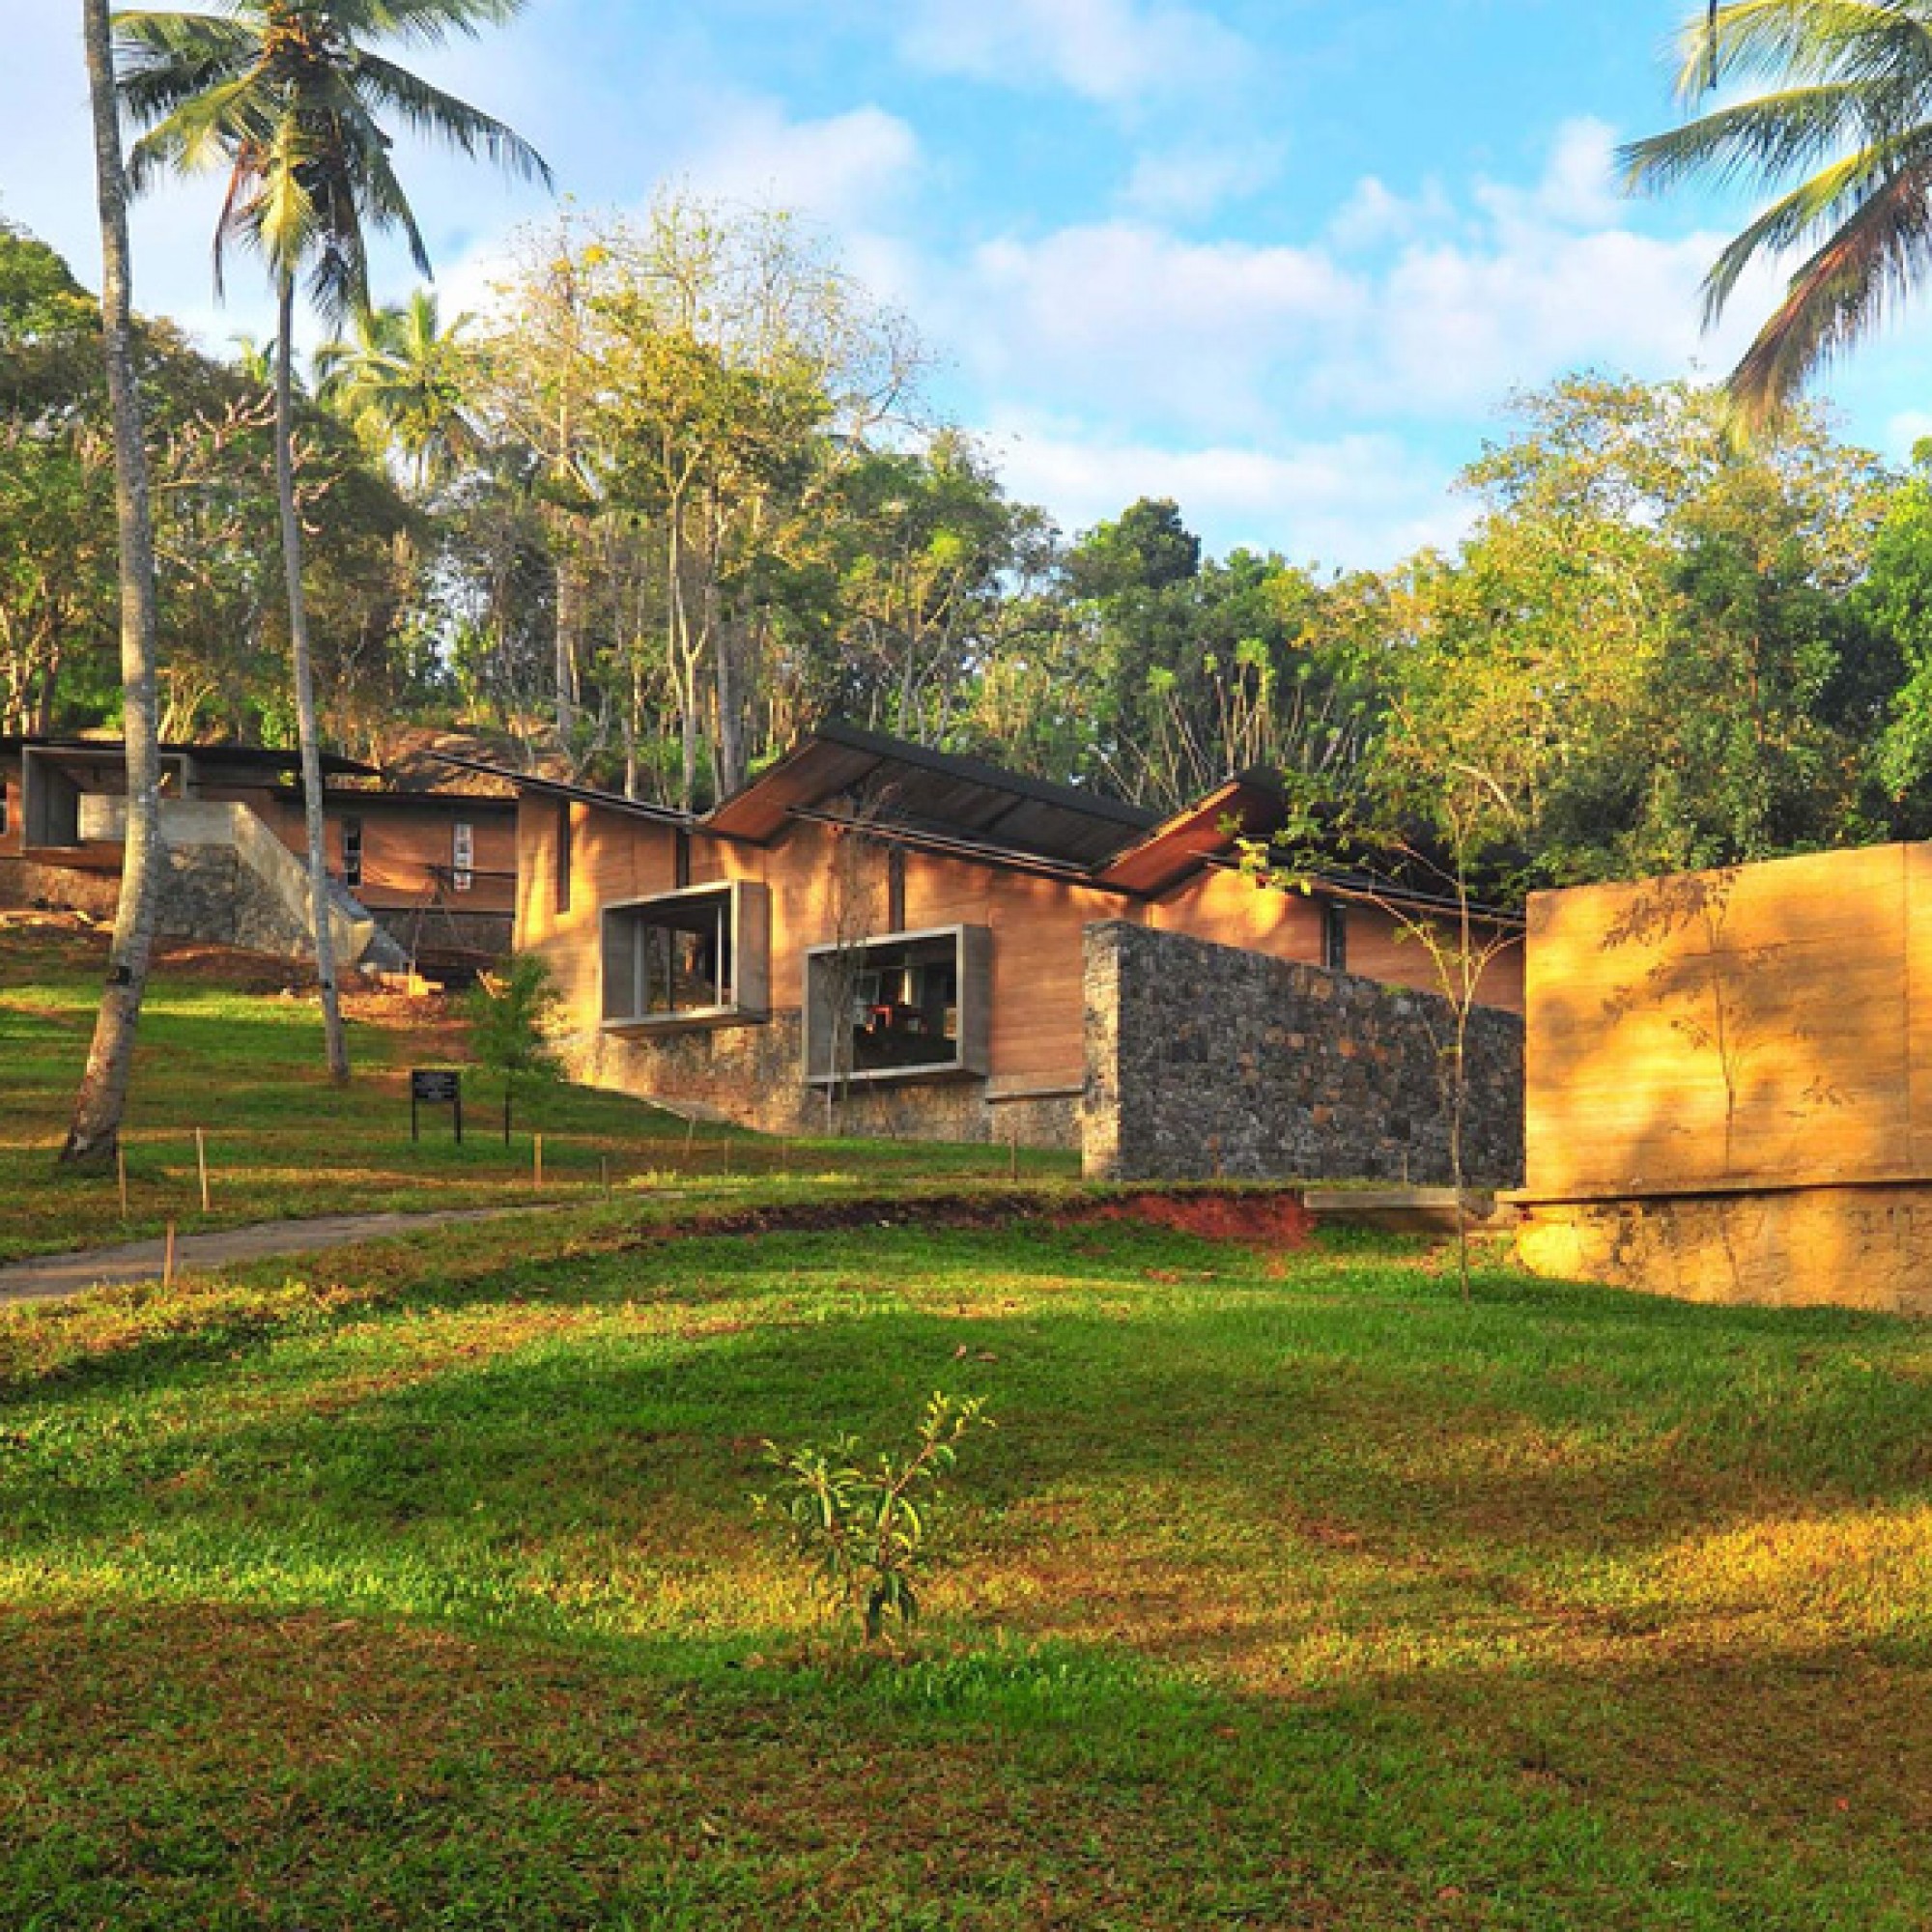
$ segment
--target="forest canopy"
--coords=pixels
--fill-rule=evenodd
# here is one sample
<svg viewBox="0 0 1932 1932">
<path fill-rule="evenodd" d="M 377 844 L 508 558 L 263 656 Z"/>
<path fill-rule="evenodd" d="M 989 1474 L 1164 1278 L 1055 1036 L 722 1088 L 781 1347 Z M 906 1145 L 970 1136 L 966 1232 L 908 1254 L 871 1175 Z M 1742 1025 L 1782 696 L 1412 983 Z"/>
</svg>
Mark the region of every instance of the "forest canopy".
<svg viewBox="0 0 1932 1932">
<path fill-rule="evenodd" d="M 1510 770 L 1530 877 L 1560 883 L 1932 832 L 1932 466 L 1894 470 L 1803 412 L 1745 447 L 1711 391 L 1580 373 L 1516 400 L 1507 430 L 1462 477 L 1474 516 L 1465 541 L 1377 571 L 1337 572 L 1281 550 L 1208 555 L 1179 503 L 1142 499 L 1080 534 L 1009 496 L 985 446 L 933 409 L 930 355 L 904 319 L 871 299 L 814 233 L 791 217 L 667 195 L 639 220 L 573 213 L 523 234 L 489 302 L 458 315 L 425 293 L 366 317 L 312 357 L 296 438 L 321 699 L 329 737 L 379 758 L 404 727 L 465 725 L 526 763 L 657 801 L 698 807 L 740 784 L 816 718 L 830 715 L 1172 810 L 1237 770 L 1280 770 L 1310 798 L 1351 808 L 1378 792 L 1397 738 L 1463 770 Z M 113 727 L 118 712 L 113 467 L 96 303 L 54 252 L 21 231 L 0 228 L 0 731 Z M 141 328 L 160 569 L 163 735 L 290 742 L 267 358 L 249 343 L 221 357 L 157 322 Z"/>
</svg>

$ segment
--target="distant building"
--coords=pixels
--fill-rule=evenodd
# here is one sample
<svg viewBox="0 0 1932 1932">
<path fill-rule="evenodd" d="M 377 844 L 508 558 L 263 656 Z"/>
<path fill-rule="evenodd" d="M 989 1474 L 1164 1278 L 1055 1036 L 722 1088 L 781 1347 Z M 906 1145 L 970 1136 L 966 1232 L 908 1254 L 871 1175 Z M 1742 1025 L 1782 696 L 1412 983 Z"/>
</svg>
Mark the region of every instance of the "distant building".
<svg viewBox="0 0 1932 1932">
<path fill-rule="evenodd" d="M 582 1078 L 764 1128 L 1086 1147 L 1094 1168 L 1312 1174 L 1315 1165 L 1428 1179 L 1437 1056 L 1422 1020 L 1434 972 L 1422 947 L 1399 940 L 1399 922 L 1338 876 L 1310 895 L 1265 889 L 1239 871 L 1236 841 L 1282 823 L 1283 796 L 1262 777 L 1236 778 L 1175 817 L 841 724 L 826 724 L 731 798 L 700 816 L 540 777 L 496 773 L 518 790 L 516 946 L 550 962 L 566 1008 L 570 1055 Z M 1509 1066 L 1496 1179 L 1514 1179 L 1520 1132 L 1520 1063 L 1513 1055 L 1521 964 L 1514 948 L 1495 959 L 1487 990 Z M 1121 1013 L 1150 1011 L 1149 1000 L 1173 1004 L 1142 1048 Z M 1133 1153 L 1122 1151 L 1154 1113 L 1172 1122 Z M 1300 1004 L 1319 1011 L 1308 1032 L 1287 1017 Z M 1179 1052 L 1196 1064 L 1183 1077 L 1161 1057 Z M 1125 1141 L 1105 1124 L 1109 1112 L 1127 1116 Z"/>
<path fill-rule="evenodd" d="M 385 783 L 375 767 L 328 753 L 324 759 L 327 861 L 336 895 L 335 932 L 341 964 L 473 963 L 507 951 L 515 900 L 515 799 L 505 791 L 403 789 Z M 172 858 L 160 918 L 162 932 L 301 957 L 313 951 L 298 754 L 257 747 L 167 745 L 162 748 L 162 832 Z M 50 905 L 111 916 L 118 889 L 125 820 L 126 753 L 120 740 L 93 738 L 0 737 L 0 906 Z"/>
</svg>

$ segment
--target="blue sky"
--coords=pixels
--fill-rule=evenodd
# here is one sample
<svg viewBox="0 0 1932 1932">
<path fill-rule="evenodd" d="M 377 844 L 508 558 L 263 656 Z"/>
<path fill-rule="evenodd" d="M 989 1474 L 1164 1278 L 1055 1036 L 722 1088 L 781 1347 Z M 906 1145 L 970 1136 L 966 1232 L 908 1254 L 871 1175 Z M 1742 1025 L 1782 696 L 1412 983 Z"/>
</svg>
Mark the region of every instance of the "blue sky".
<svg viewBox="0 0 1932 1932">
<path fill-rule="evenodd" d="M 586 208 L 640 208 L 661 183 L 803 209 L 830 232 L 858 274 L 913 317 L 942 360 L 939 396 L 949 413 L 984 435 L 1013 487 L 1078 529 L 1141 494 L 1174 495 L 1217 549 L 1247 542 L 1325 563 L 1386 563 L 1420 543 L 1452 541 L 1469 516 L 1453 477 L 1506 422 L 1508 393 L 1580 365 L 1653 376 L 1722 369 L 1771 298 L 1769 282 L 1746 289 L 1735 327 L 1700 336 L 1696 284 L 1742 204 L 1623 201 L 1607 175 L 1611 145 L 1673 116 L 1663 49 L 1686 0 L 535 0 L 520 24 L 436 61 L 437 76 L 520 126 L 553 160 L 561 186 Z M 0 206 L 95 272 L 77 7 L 35 0 L 0 87 Z M 459 301 L 481 293 L 506 235 L 544 204 L 439 156 L 404 156 L 444 281 Z M 140 215 L 139 299 L 215 341 L 265 323 L 259 302 L 213 308 L 206 267 L 211 192 L 174 191 Z M 1922 308 L 1826 384 L 1847 433 L 1893 455 L 1932 428 L 1932 354 Z"/>
</svg>

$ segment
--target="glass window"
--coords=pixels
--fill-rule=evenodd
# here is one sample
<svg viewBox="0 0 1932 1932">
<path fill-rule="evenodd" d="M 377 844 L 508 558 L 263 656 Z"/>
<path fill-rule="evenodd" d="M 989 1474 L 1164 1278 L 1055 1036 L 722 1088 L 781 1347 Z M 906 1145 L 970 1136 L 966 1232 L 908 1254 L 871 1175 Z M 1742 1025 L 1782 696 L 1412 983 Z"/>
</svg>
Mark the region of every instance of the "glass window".
<svg viewBox="0 0 1932 1932">
<path fill-rule="evenodd" d="M 357 817 L 345 817 L 341 823 L 342 875 L 344 886 L 354 891 L 363 884 L 363 822 Z"/>
<path fill-rule="evenodd" d="M 989 988 L 989 934 L 980 926 L 896 935 L 853 946 L 813 948 L 808 961 L 808 1076 L 818 1081 L 875 1080 L 956 1071 L 983 1073 Z"/>
<path fill-rule="evenodd" d="M 474 826 L 469 822 L 459 821 L 453 825 L 452 848 L 453 889 L 458 892 L 469 892 L 473 884 L 474 852 Z"/>
<path fill-rule="evenodd" d="M 607 908 L 603 920 L 604 1019 L 607 1025 L 644 1029 L 684 1019 L 712 1020 L 763 1018 L 767 1000 L 768 900 L 761 885 L 740 882 L 671 894 L 634 904 Z"/>
</svg>

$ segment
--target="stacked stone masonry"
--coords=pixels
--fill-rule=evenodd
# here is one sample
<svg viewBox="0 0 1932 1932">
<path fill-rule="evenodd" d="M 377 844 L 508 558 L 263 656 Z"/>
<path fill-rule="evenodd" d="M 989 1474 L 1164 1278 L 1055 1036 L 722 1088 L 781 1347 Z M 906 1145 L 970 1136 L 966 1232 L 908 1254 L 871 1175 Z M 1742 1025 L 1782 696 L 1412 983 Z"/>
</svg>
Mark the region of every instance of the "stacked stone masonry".
<svg viewBox="0 0 1932 1932">
<path fill-rule="evenodd" d="M 1082 1120 L 1086 1170 L 1092 1179 L 1176 1179 L 1219 1175 L 1232 1179 L 1378 1180 L 1440 1186 L 1451 1181 L 1449 1079 L 1456 1012 L 1447 1000 L 1171 933 L 1112 922 L 1086 928 L 1087 1088 Z M 1514 1014 L 1480 1007 L 1469 1017 L 1463 1143 L 1465 1181 L 1484 1188 L 1520 1185 L 1523 1144 L 1523 1027 Z"/>
</svg>

